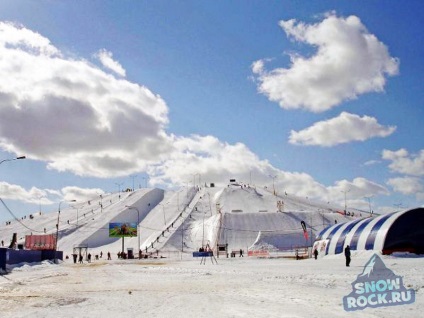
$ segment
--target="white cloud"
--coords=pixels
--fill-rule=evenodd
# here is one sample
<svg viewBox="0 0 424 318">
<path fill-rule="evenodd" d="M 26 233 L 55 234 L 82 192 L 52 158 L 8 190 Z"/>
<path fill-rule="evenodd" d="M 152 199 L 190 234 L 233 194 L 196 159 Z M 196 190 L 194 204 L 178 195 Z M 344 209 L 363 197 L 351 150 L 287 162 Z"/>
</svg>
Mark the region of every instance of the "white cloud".
<svg viewBox="0 0 424 318">
<path fill-rule="evenodd" d="M 29 51 L 33 54 L 45 55 L 50 56 L 60 56 L 60 52 L 52 45 L 48 39 L 44 37 L 37 33 L 27 29 L 22 26 L 17 24 L 0 22 L 0 47 L 4 47 L 7 46 L 12 49 L 21 49 L 27 51 Z"/>
<path fill-rule="evenodd" d="M 364 163 L 365 166 L 369 166 L 381 163 L 381 161 L 377 160 L 370 160 Z"/>
<path fill-rule="evenodd" d="M 324 146 L 328 147 L 350 142 L 355 141 L 363 141 L 375 137 L 386 137 L 393 133 L 397 128 L 393 126 L 387 127 L 380 125 L 374 117 L 365 116 L 361 117 L 357 115 L 344 112 L 342 112 L 339 116 L 325 121 L 318 122 L 307 128 L 298 132 L 292 130 L 290 134 L 289 141 L 291 144 L 310 145 Z"/>
<path fill-rule="evenodd" d="M 278 170 L 265 160 L 261 160 L 243 144 L 239 143 L 232 145 L 222 142 L 212 136 L 199 136 L 195 135 L 188 137 L 174 137 L 175 151 L 165 160 L 149 168 L 148 172 L 151 176 L 150 181 L 151 186 L 168 184 L 181 185 L 192 184 L 194 175 L 197 185 L 200 176 L 202 185 L 212 183 L 223 185 L 232 178 L 245 183 L 252 183 L 256 185 L 272 185 L 272 179 L 269 175 L 276 175 L 275 185 L 280 189 L 303 196 L 308 196 L 318 198 L 326 192 L 325 187 L 317 182 L 310 176 L 304 173 L 294 173 Z"/>
<path fill-rule="evenodd" d="M 30 30 L 0 21 L 0 103 L 0 148 L 12 153 L 26 154 L 28 158 L 48 162 L 48 168 L 60 171 L 69 171 L 82 176 L 110 177 L 127 175 L 145 168 L 147 164 L 154 162 L 173 149 L 165 132 L 165 127 L 168 122 L 168 108 L 164 101 L 145 87 L 113 76 L 104 72 L 82 59 L 66 58 L 52 45 L 48 39 Z"/>
<path fill-rule="evenodd" d="M 388 180 L 387 183 L 388 185 L 392 186 L 395 191 L 403 194 L 410 195 L 419 195 L 419 193 L 423 194 L 424 190 L 424 188 L 421 182 L 420 178 L 412 177 L 400 177 L 398 178 L 393 178 Z"/>
<path fill-rule="evenodd" d="M 421 150 L 418 154 L 414 154 L 410 155 L 406 149 L 400 149 L 397 151 L 383 150 L 382 155 L 383 159 L 391 161 L 389 167 L 392 171 L 413 176 L 424 176 L 424 150 Z"/>
<path fill-rule="evenodd" d="M 149 172 L 151 185 L 183 185 L 193 180 L 193 175 L 200 174 L 202 184 L 212 182 L 218 183 L 232 178 L 249 183 L 251 176 L 253 184 L 272 186 L 270 175 L 276 175 L 275 185 L 282 191 L 312 198 L 324 198 L 344 184 L 328 188 L 314 180 L 309 174 L 282 171 L 272 166 L 268 161 L 260 159 L 242 143 L 230 144 L 223 142 L 212 136 L 197 136 L 183 137 L 168 135 L 165 130 L 168 120 L 168 108 L 164 101 L 145 87 L 110 75 L 81 59 L 64 57 L 47 39 L 29 30 L 0 22 L 0 144 L 0 148 L 12 153 L 25 154 L 28 158 L 47 162 L 48 168 L 60 171 L 68 171 L 78 175 L 101 177 L 126 176 L 139 171 Z M 18 186 L 9 186 L 14 188 L 3 192 L 8 198 L 19 199 L 37 204 L 39 200 L 32 198 L 38 193 L 46 194 L 45 198 L 54 197 L 67 200 L 86 200 L 101 193 L 99 189 L 82 189 L 68 186 L 59 191 L 33 189 L 28 191 Z M 384 189 L 365 179 L 361 179 L 365 193 L 384 193 Z M 352 184 L 360 188 L 360 181 L 356 180 Z M 19 45 L 12 45 L 16 39 L 20 39 Z"/>
<path fill-rule="evenodd" d="M 202 185 L 212 183 L 223 185 L 232 178 L 245 183 L 252 183 L 256 185 L 272 187 L 273 179 L 269 176 L 275 176 L 275 186 L 278 192 L 283 192 L 311 198 L 320 199 L 326 198 L 330 201 L 342 204 L 344 200 L 343 190 L 350 189 L 350 199 L 362 199 L 366 196 L 375 195 L 388 195 L 388 190 L 383 186 L 363 178 L 357 178 L 352 181 L 343 180 L 337 182 L 332 186 L 327 187 L 321 184 L 305 173 L 283 171 L 273 167 L 267 160 L 261 160 L 244 145 L 239 143 L 234 145 L 224 143 L 211 136 L 191 136 L 190 138 L 174 137 L 175 152 L 164 161 L 155 166 L 151 166 L 148 172 L 151 176 L 150 184 L 163 186 L 168 184 L 181 185 L 192 184 L 194 175 L 197 183 L 200 175 Z"/>
<path fill-rule="evenodd" d="M 50 193 L 48 190 L 39 189 L 35 187 L 30 188 L 32 189 L 27 190 L 22 187 L 18 185 L 10 184 L 6 182 L 0 182 L 0 198 L 4 199 L 17 200 L 29 203 L 36 204 L 48 205 L 54 202 L 50 199 L 48 197 Z"/>
<path fill-rule="evenodd" d="M 82 188 L 74 186 L 65 187 L 59 190 L 41 189 L 34 187 L 28 190 L 18 185 L 10 184 L 6 182 L 0 182 L 0 198 L 4 199 L 13 200 L 39 205 L 48 205 L 57 204 L 62 201 L 64 202 L 76 200 L 76 204 L 85 202 L 89 200 L 98 199 L 101 194 L 105 194 L 103 190 L 98 188 Z"/>
<path fill-rule="evenodd" d="M 98 188 L 82 188 L 74 186 L 69 186 L 61 189 L 61 193 L 63 194 L 63 199 L 67 201 L 77 200 L 76 201 L 76 203 L 84 202 L 95 199 L 100 199 L 100 195 L 104 194 L 104 191 Z"/>
<path fill-rule="evenodd" d="M 102 64 L 103 66 L 111 70 L 117 74 L 123 77 L 127 76 L 126 75 L 126 72 L 124 68 L 123 68 L 121 64 L 113 59 L 113 54 L 110 52 L 104 49 L 102 49 L 96 54 L 95 55 L 99 60 Z"/>
<path fill-rule="evenodd" d="M 325 111 L 347 100 L 354 99 L 359 95 L 370 92 L 380 92 L 384 90 L 387 75 L 397 75 L 399 62 L 396 58 L 391 57 L 386 46 L 367 30 L 358 17 L 354 16 L 343 18 L 331 14 L 319 23 L 309 25 L 295 20 L 280 21 L 280 25 L 289 37 L 295 41 L 308 44 L 317 49 L 312 56 L 304 57 L 297 54 L 290 54 L 291 60 L 290 68 L 277 68 L 267 72 L 264 68 L 264 60 L 255 61 L 252 65 L 252 70 L 257 76 L 259 84 L 258 89 L 272 101 L 278 102 L 283 109 L 303 109 L 315 112 Z"/>
<path fill-rule="evenodd" d="M 361 177 L 359 177 L 352 180 L 353 181 L 343 180 L 337 181 L 334 186 L 328 187 L 329 197 L 339 202 L 340 203 L 344 202 L 345 196 L 346 194 L 346 201 L 351 202 L 357 202 L 361 201 L 363 206 L 366 206 L 364 198 L 366 197 L 382 195 L 388 195 L 389 193 L 388 189 L 381 185 L 374 182 Z"/>
</svg>

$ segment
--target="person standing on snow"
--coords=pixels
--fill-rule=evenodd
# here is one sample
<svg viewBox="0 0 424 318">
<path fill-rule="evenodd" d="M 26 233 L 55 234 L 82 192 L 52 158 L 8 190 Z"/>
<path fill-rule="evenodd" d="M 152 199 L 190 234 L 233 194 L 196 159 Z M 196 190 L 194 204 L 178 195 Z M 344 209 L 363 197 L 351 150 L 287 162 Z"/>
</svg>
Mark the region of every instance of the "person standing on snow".
<svg viewBox="0 0 424 318">
<path fill-rule="evenodd" d="M 318 252 L 318 251 L 316 248 L 314 251 L 314 256 L 315 260 L 317 260 Z"/>
<path fill-rule="evenodd" d="M 347 245 L 344 251 L 345 256 L 346 260 L 346 267 L 349 267 L 350 266 L 351 258 L 351 253 L 349 245 Z"/>
</svg>

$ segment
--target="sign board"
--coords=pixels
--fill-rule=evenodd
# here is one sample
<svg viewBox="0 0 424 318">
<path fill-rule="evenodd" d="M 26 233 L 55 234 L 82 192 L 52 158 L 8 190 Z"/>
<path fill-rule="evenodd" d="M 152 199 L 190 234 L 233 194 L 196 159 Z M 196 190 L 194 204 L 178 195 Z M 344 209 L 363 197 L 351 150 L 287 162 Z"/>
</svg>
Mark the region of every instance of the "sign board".
<svg viewBox="0 0 424 318">
<path fill-rule="evenodd" d="M 132 223 L 128 222 L 124 223 L 120 223 L 116 222 L 117 223 L 109 223 L 109 237 L 133 237 L 137 236 L 137 223 Z"/>
<path fill-rule="evenodd" d="M 46 235 L 26 235 L 25 238 L 25 249 L 30 250 L 55 250 L 56 248 L 56 236 L 53 234 L 48 234 Z"/>
</svg>

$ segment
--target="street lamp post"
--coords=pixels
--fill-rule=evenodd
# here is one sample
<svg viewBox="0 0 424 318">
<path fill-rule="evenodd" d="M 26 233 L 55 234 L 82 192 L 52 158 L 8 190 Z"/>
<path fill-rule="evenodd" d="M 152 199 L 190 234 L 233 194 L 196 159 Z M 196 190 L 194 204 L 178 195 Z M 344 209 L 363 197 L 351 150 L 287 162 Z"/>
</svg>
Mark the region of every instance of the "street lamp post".
<svg viewBox="0 0 424 318">
<path fill-rule="evenodd" d="M 165 204 L 166 206 L 169 202 L 165 203 L 166 204 L 159 203 L 160 207 L 161 205 L 163 209 L 164 225 L 166 228 L 166 221 L 165 208 Z"/>
<path fill-rule="evenodd" d="M 120 192 L 121 194 L 121 186 L 125 183 L 121 182 L 123 183 L 116 183 L 114 184 L 118 186 L 118 191 L 119 199 L 120 201 L 121 196 Z"/>
<path fill-rule="evenodd" d="M 269 175 L 273 180 L 273 194 L 276 195 L 275 188 L 275 180 L 277 177 L 277 175 L 272 176 L 274 175 Z"/>
<path fill-rule="evenodd" d="M 192 174 L 193 176 L 193 187 L 195 187 L 195 178 L 197 174 Z"/>
<path fill-rule="evenodd" d="M 85 206 L 83 205 L 80 207 L 73 206 L 71 207 L 77 210 L 77 218 L 76 225 L 78 228 L 79 218 L 79 208 L 83 209 L 82 208 Z"/>
<path fill-rule="evenodd" d="M 148 177 L 143 177 L 143 179 L 145 182 L 145 188 L 147 188 L 147 184 L 149 177 L 147 176 Z"/>
<path fill-rule="evenodd" d="M 136 210 L 138 215 L 137 228 L 138 247 L 138 251 L 136 252 L 141 253 L 139 252 L 140 250 L 140 235 L 139 231 L 140 217 L 139 209 L 137 207 L 131 206 L 126 205 L 126 206 L 128 209 L 132 209 Z M 140 254 L 139 255 L 140 257 Z"/>
<path fill-rule="evenodd" d="M 41 199 L 45 196 L 39 196 L 37 197 L 39 201 L 39 213 L 41 216 L 41 211 L 42 213 L 41 208 Z"/>
<path fill-rule="evenodd" d="M 368 197 L 366 197 L 364 198 L 368 201 L 369 205 L 369 210 L 370 216 L 372 214 L 371 201 L 372 196 Z"/>
<path fill-rule="evenodd" d="M 201 174 L 199 173 L 195 174 L 199 176 L 199 187 L 201 187 Z"/>
<path fill-rule="evenodd" d="M 347 206 L 346 193 L 351 191 L 350 190 L 350 189 L 346 190 L 343 190 L 340 192 L 344 193 L 345 207 L 345 214 L 347 214 Z"/>
<path fill-rule="evenodd" d="M 25 156 L 19 156 L 19 157 L 8 159 L 1 160 L 0 163 L 1 164 L 4 162 L 17 160 L 24 159 L 27 157 Z"/>
<path fill-rule="evenodd" d="M 65 202 L 76 202 L 76 200 L 71 200 L 67 201 L 60 201 L 58 211 L 58 215 L 56 227 L 56 231 L 55 246 L 55 263 L 57 263 L 57 253 L 58 240 L 59 230 L 60 212 L 60 208 L 62 203 Z"/>
<path fill-rule="evenodd" d="M 125 183 L 121 182 L 123 183 L 116 183 L 114 184 L 118 186 L 118 193 L 122 192 L 121 191 L 121 188 L 120 187 Z"/>
<path fill-rule="evenodd" d="M 134 185 L 134 179 L 138 176 L 136 175 L 132 175 L 130 176 L 132 179 L 132 191 L 134 191 L 135 190 Z"/>
</svg>

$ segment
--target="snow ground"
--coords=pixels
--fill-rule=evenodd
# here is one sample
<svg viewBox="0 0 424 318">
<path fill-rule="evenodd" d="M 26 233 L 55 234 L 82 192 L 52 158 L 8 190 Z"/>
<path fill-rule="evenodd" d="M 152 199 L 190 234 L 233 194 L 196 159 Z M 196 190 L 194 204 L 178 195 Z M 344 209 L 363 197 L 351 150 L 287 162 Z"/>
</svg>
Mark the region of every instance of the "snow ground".
<svg viewBox="0 0 424 318">
<path fill-rule="evenodd" d="M 424 282 L 423 257 L 403 257 L 381 256 L 386 266 L 396 274 L 403 276 L 404 287 L 416 289 L 416 301 L 412 304 L 389 307 L 371 308 L 353 312 L 346 312 L 343 307 L 342 299 L 352 291 L 351 284 L 362 271 L 373 252 L 361 252 L 353 255 L 351 267 L 347 268 L 341 255 L 327 256 L 318 260 L 310 259 L 305 260 L 240 258 L 218 258 L 218 265 L 212 264 L 209 258 L 203 266 L 198 258 L 176 259 L 118 260 L 114 254 L 111 262 L 103 259 L 87 264 L 74 264 L 69 259 L 58 265 L 47 262 L 11 268 L 9 274 L 0 277 L 0 305 L 2 318 L 39 317 L 219 317 L 403 317 L 422 317 Z"/>
</svg>

